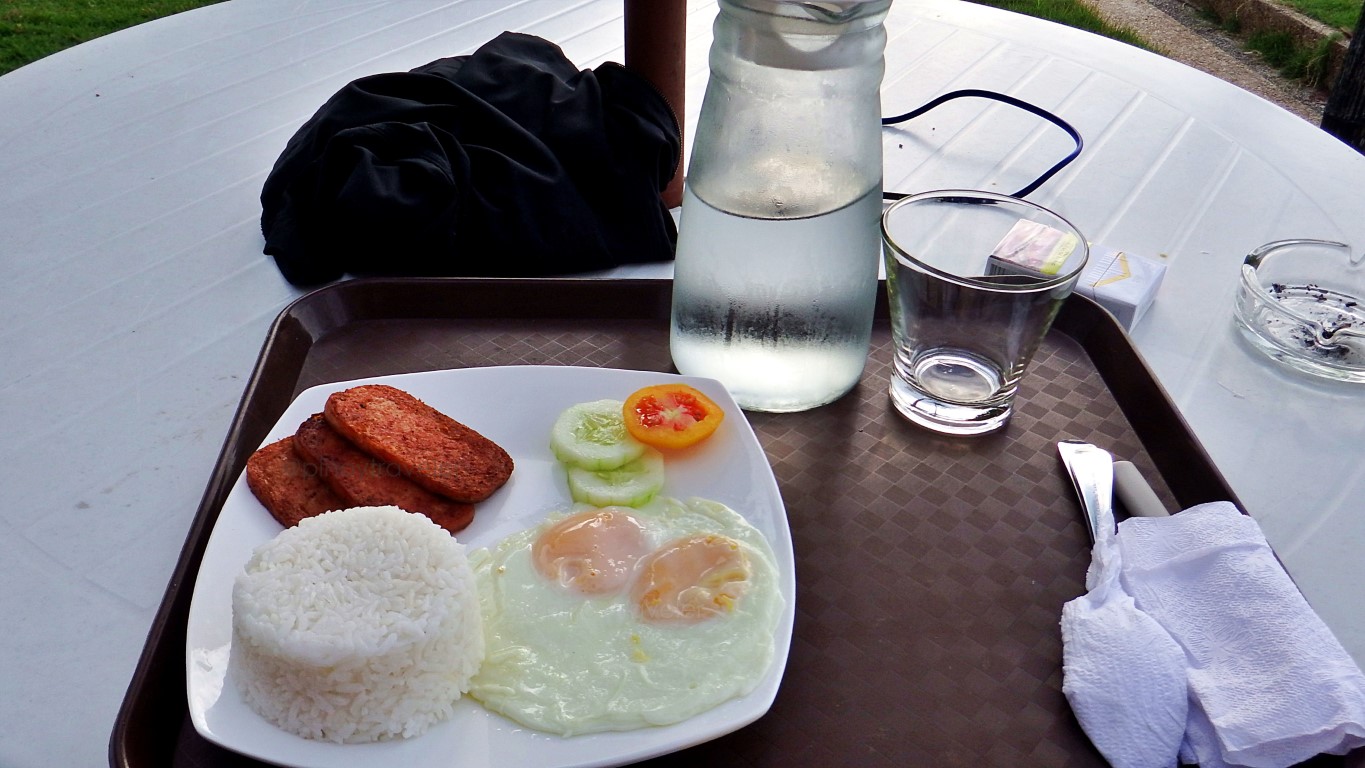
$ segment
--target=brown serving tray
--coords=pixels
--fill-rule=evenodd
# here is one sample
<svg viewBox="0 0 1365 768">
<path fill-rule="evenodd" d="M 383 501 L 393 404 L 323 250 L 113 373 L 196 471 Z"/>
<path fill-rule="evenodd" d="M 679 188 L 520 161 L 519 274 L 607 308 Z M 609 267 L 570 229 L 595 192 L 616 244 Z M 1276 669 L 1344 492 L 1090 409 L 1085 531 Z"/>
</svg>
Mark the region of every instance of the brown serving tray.
<svg viewBox="0 0 1365 768">
<path fill-rule="evenodd" d="M 857 389 L 831 405 L 800 414 L 748 414 L 775 472 L 787 509 L 797 560 L 797 614 L 789 661 L 778 697 L 768 715 L 738 732 L 652 762 L 657 765 L 820 766 L 1101 766 L 1106 763 L 1080 730 L 1062 694 L 1060 614 L 1063 603 L 1083 593 L 1090 546 L 1077 502 L 1054 446 L 1063 437 L 1091 441 L 1138 465 L 1171 510 L 1234 496 L 1116 322 L 1098 306 L 1079 296 L 1069 299 L 1024 381 L 1016 414 L 1003 432 L 972 438 L 941 438 L 897 417 L 887 397 L 891 340 L 884 306 L 880 306 L 869 363 Z M 478 366 L 541 364 L 672 371 L 667 342 L 671 283 L 665 280 L 371 279 L 338 283 L 304 296 L 283 311 L 271 329 L 207 487 L 116 722 L 109 751 L 115 767 L 256 765 L 199 737 L 189 720 L 185 692 L 184 641 L 193 581 L 219 510 L 248 457 L 299 391 L 317 384 L 383 374 Z"/>
</svg>

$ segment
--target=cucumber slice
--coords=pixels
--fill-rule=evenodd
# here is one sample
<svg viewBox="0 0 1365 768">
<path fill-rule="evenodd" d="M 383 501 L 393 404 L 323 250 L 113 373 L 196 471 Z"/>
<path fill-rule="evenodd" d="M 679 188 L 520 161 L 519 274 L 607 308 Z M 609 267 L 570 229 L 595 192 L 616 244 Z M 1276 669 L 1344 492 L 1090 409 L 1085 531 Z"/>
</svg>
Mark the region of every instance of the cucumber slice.
<svg viewBox="0 0 1365 768">
<path fill-rule="evenodd" d="M 646 446 L 630 435 L 625 428 L 621 401 L 606 399 L 573 405 L 560 414 L 552 428 L 550 440 L 551 450 L 559 461 L 584 469 L 596 471 L 616 469 L 639 458 L 645 451 Z"/>
<path fill-rule="evenodd" d="M 665 477 L 664 458 L 661 452 L 652 448 L 648 448 L 640 457 L 618 468 L 594 471 L 575 466 L 567 466 L 568 484 L 573 501 L 599 506 L 623 506 L 638 507 L 650 501 L 663 488 Z"/>
</svg>

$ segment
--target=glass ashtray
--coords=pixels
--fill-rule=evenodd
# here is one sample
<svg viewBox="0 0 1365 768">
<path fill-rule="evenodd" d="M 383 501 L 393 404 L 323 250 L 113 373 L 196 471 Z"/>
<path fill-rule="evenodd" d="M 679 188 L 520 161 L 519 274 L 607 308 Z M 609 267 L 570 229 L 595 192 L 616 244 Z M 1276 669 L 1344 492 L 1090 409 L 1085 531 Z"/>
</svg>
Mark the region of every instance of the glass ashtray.
<svg viewBox="0 0 1365 768">
<path fill-rule="evenodd" d="M 1280 363 L 1306 373 L 1344 381 L 1365 383 L 1365 260 L 1353 254 L 1349 245 L 1333 241 L 1299 239 L 1271 242 L 1252 251 L 1244 261 L 1235 309 L 1236 322 L 1251 345 Z"/>
</svg>

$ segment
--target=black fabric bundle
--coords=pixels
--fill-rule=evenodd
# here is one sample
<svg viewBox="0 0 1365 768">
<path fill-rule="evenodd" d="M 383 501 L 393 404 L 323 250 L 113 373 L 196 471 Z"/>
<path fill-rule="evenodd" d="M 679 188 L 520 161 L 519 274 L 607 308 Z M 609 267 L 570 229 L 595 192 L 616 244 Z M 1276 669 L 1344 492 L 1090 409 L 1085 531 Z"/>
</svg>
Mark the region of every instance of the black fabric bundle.
<svg viewBox="0 0 1365 768">
<path fill-rule="evenodd" d="M 540 276 L 671 259 L 677 231 L 658 194 L 670 181 L 681 154 L 680 126 L 669 105 L 646 80 L 615 63 L 580 72 L 553 43 L 525 34 L 504 33 L 470 55 L 439 60 L 407 73 L 380 74 L 355 80 L 333 96 L 291 139 L 261 190 L 264 247 L 290 283 L 304 287 L 351 275 Z"/>
</svg>

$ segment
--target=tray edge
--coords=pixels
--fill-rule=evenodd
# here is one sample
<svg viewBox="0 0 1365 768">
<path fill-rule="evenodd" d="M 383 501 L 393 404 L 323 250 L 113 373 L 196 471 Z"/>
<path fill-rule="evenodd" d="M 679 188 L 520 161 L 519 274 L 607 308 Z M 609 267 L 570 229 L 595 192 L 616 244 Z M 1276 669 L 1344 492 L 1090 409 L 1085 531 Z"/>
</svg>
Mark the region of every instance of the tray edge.
<svg viewBox="0 0 1365 768">
<path fill-rule="evenodd" d="M 135 768 L 169 761 L 142 759 L 153 751 L 164 756 L 174 752 L 173 742 L 157 750 L 132 731 L 138 716 L 156 704 L 144 694 L 154 686 L 157 696 L 184 698 L 183 665 L 155 666 L 155 659 L 172 622 L 186 623 L 194 575 L 221 506 L 249 454 L 271 424 L 253 425 L 251 416 L 268 381 L 283 376 L 299 377 L 308 349 L 328 333 L 354 321 L 409 317 L 407 302 L 393 302 L 393 296 L 413 292 L 450 292 L 454 286 L 467 304 L 448 303 L 451 312 L 427 313 L 424 318 L 501 317 L 507 308 L 485 288 L 518 289 L 547 316 L 582 317 L 581 302 L 570 311 L 555 296 L 568 281 L 610 317 L 625 319 L 666 319 L 671 295 L 670 279 L 607 280 L 588 278 L 552 279 L 528 278 L 364 278 L 333 283 L 298 297 L 279 313 L 265 338 L 152 624 L 112 730 L 108 753 L 113 768 Z M 1075 294 L 1063 306 L 1053 327 L 1075 340 L 1093 363 L 1173 494 L 1183 506 L 1224 497 L 1243 508 L 1118 321 L 1095 302 Z M 1155 419 L 1150 409 L 1136 415 L 1131 409 L 1133 398 L 1149 398 L 1164 406 Z M 1178 460 L 1178 450 L 1192 451 L 1200 460 L 1199 473 L 1191 473 L 1189 463 Z M 887 318 L 885 290 L 878 290 L 877 317 Z M 1175 431 L 1177 441 L 1163 439 L 1158 427 Z M 168 670 L 178 668 L 183 676 L 173 680 Z M 1143 375 L 1124 374 L 1124 366 Z M 289 406 L 286 397 L 277 411 Z"/>
</svg>

